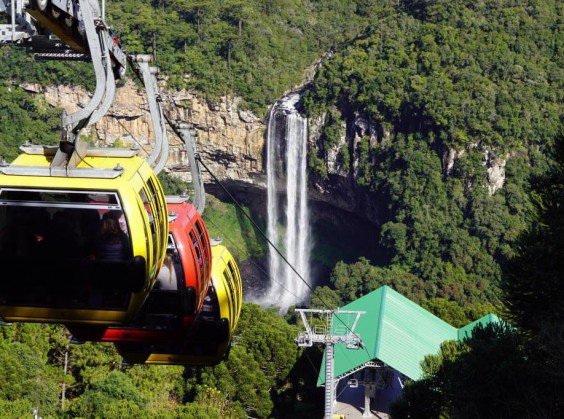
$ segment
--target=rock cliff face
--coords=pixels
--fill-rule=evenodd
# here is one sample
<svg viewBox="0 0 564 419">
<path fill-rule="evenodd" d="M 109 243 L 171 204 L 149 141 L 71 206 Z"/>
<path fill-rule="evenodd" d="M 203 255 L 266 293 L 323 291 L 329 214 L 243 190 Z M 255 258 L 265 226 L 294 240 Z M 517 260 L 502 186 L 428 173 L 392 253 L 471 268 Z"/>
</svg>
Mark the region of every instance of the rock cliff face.
<svg viewBox="0 0 564 419">
<path fill-rule="evenodd" d="M 264 187 L 263 164 L 262 158 L 265 140 L 265 126 L 257 116 L 238 110 L 238 99 L 224 98 L 218 104 L 211 106 L 190 93 L 183 91 L 174 93 L 163 91 L 162 95 L 164 112 L 172 120 L 190 123 L 195 127 L 198 151 L 212 172 L 221 180 L 234 180 L 256 187 Z M 153 130 L 144 89 L 139 89 L 132 81 L 117 89 L 116 96 L 108 114 L 95 124 L 83 131 L 83 138 L 99 146 L 116 144 L 121 147 L 139 146 L 144 154 L 150 153 L 152 146 Z M 90 99 L 87 92 L 79 88 L 67 86 L 59 86 L 43 88 L 35 85 L 24 85 L 25 90 L 44 95 L 50 104 L 71 113 L 86 105 Z M 189 177 L 188 162 L 180 139 L 169 129 L 168 134 L 171 150 L 166 168 L 187 181 Z M 209 175 L 204 171 L 204 180 L 209 182 Z"/>
<path fill-rule="evenodd" d="M 266 126 L 262 120 L 253 114 L 239 110 L 239 98 L 224 97 L 218 104 L 210 105 L 188 91 L 169 92 L 161 88 L 164 112 L 172 120 L 190 123 L 196 129 L 198 150 L 203 160 L 215 176 L 240 194 L 244 194 L 260 213 L 264 211 L 266 176 L 265 172 Z M 344 146 L 354 151 L 361 138 L 368 136 L 372 145 L 390 141 L 392 133 L 380 127 L 371 126 L 363 117 L 356 116 L 347 121 L 343 121 L 341 141 L 332 149 L 326 151 L 327 179 L 322 179 L 310 173 L 310 187 L 309 196 L 317 203 L 316 210 L 319 216 L 323 216 L 323 204 L 329 204 L 332 208 L 354 213 L 375 224 L 380 224 L 377 198 L 358 185 L 355 180 L 358 175 L 358 156 L 351 155 L 351 170 L 344 171 L 338 161 L 339 152 Z M 115 144 L 121 147 L 138 145 L 145 154 L 151 153 L 153 130 L 144 90 L 129 81 L 117 89 L 116 98 L 107 115 L 93 126 L 84 131 L 84 137 L 98 146 Z M 60 86 L 43 88 L 29 84 L 22 87 L 31 92 L 44 95 L 49 103 L 68 112 L 73 112 L 86 105 L 90 98 L 83 89 L 67 86 Z M 190 181 L 188 162 L 180 139 L 169 129 L 170 155 L 165 169 L 186 181 Z M 490 194 L 504 185 L 506 158 L 494 156 L 491 150 L 483 150 L 483 158 Z M 320 133 L 326 117 L 322 116 L 309 122 L 309 149 L 320 146 Z M 443 167 L 445 176 L 449 175 L 455 160 L 466 152 L 448 149 L 443 152 Z M 211 187 L 213 181 L 207 172 L 203 170 L 204 182 Z"/>
</svg>

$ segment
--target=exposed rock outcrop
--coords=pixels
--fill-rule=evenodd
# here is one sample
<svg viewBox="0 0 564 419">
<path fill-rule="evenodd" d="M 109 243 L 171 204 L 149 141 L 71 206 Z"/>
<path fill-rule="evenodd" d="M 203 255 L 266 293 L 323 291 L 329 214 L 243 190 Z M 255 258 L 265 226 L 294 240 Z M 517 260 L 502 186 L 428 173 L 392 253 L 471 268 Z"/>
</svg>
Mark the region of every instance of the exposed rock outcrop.
<svg viewBox="0 0 564 419">
<path fill-rule="evenodd" d="M 266 125 L 259 117 L 239 108 L 239 98 L 225 97 L 212 106 L 189 91 L 172 92 L 161 89 L 164 112 L 172 120 L 187 122 L 193 125 L 197 135 L 198 150 L 203 160 L 215 176 L 247 196 L 259 193 L 254 200 L 260 206 L 264 198 L 262 192 L 266 187 L 265 163 L 266 135 Z M 392 133 L 384 127 L 372 124 L 361 116 L 355 115 L 342 123 L 340 141 L 332 149 L 324 151 L 327 174 L 326 178 L 310 173 L 310 199 L 356 214 L 376 224 L 380 223 L 380 210 L 376 197 L 358 184 L 359 170 L 358 145 L 368 137 L 371 147 L 391 141 Z M 99 146 L 116 144 L 121 147 L 138 145 L 147 155 L 152 149 L 153 130 L 144 89 L 129 81 L 117 89 L 115 99 L 107 115 L 94 125 L 83 131 L 83 137 Z M 37 85 L 27 84 L 23 88 L 31 92 L 44 95 L 49 103 L 70 113 L 86 105 L 91 98 L 83 89 L 67 86 L 58 86 L 43 88 Z M 186 180 L 190 180 L 188 161 L 180 139 L 169 129 L 170 155 L 165 169 Z M 489 192 L 493 193 L 504 185 L 506 158 L 494 156 L 491 150 L 483 150 L 483 160 L 486 167 Z M 323 148 L 320 138 L 326 116 L 322 115 L 308 122 L 309 137 L 308 149 Z M 446 149 L 442 154 L 445 177 L 451 174 L 455 161 L 463 156 L 467 150 Z M 347 147 L 350 158 L 349 167 L 344 167 L 339 159 L 339 153 Z M 207 184 L 213 183 L 208 173 L 203 170 L 204 180 Z"/>
<path fill-rule="evenodd" d="M 238 109 L 239 100 L 228 97 L 222 98 L 220 102 L 211 106 L 190 92 L 171 92 L 163 91 L 162 95 L 164 112 L 170 119 L 190 123 L 194 126 L 197 136 L 198 150 L 206 164 L 220 180 L 235 180 L 264 188 L 262 157 L 265 140 L 265 125 L 259 118 L 249 112 Z M 107 115 L 95 124 L 83 131 L 83 137 L 99 146 L 116 144 L 122 147 L 138 145 L 145 154 L 150 153 L 154 136 L 145 92 L 132 82 L 126 82 L 124 86 L 118 88 L 114 101 Z M 25 84 L 24 88 L 31 92 L 43 94 L 51 105 L 64 109 L 68 113 L 74 112 L 88 103 L 91 97 L 81 88 L 67 86 L 41 87 L 37 85 Z M 167 164 L 167 170 L 173 171 L 182 178 L 189 179 L 188 161 L 179 138 L 169 129 L 170 154 Z M 209 175 L 204 171 L 205 182 L 209 180 Z"/>
</svg>

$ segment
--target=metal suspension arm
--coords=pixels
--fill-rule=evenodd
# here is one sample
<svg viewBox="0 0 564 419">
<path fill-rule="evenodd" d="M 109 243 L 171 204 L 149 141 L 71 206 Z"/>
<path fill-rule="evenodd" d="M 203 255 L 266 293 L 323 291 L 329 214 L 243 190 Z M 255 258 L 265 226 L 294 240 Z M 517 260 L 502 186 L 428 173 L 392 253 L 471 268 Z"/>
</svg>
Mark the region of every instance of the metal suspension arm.
<svg viewBox="0 0 564 419">
<path fill-rule="evenodd" d="M 156 78 L 159 70 L 155 67 L 150 67 L 149 64 L 152 60 L 151 55 L 135 55 L 128 57 L 132 63 L 132 68 L 142 80 L 146 90 L 149 109 L 151 116 L 153 128 L 155 135 L 155 145 L 152 152 L 147 159 L 149 164 L 157 174 L 161 172 L 167 162 L 169 151 L 169 146 L 164 116 L 161 104 L 162 101 L 158 89 Z"/>
<path fill-rule="evenodd" d="M 66 166 L 70 168 L 77 166 L 84 156 L 87 146 L 79 142 L 79 133 L 83 128 L 96 122 L 106 113 L 113 100 L 115 92 L 115 81 L 111 69 L 108 46 L 102 34 L 104 30 L 102 25 L 98 31 L 97 22 L 90 6 L 89 0 L 79 0 L 86 36 L 88 42 L 90 53 L 96 76 L 96 87 L 93 97 L 86 107 L 72 114 L 63 113 L 62 120 L 63 129 L 60 147 L 51 165 L 53 167 L 61 167 Z"/>
<path fill-rule="evenodd" d="M 202 215 L 205 208 L 205 195 L 203 179 L 198 161 L 198 157 L 196 149 L 195 132 L 190 124 L 183 123 L 178 124 L 174 124 L 173 128 L 178 135 L 182 138 L 188 156 L 192 180 L 192 184 L 194 189 L 194 198 L 192 203 L 198 212 Z"/>
<path fill-rule="evenodd" d="M 27 40 L 36 53 L 36 59 L 91 59 L 93 64 L 96 77 L 96 88 L 88 105 L 77 112 L 70 114 L 62 113 L 62 132 L 60 148 L 53 161 L 51 167 L 75 168 L 86 153 L 87 146 L 79 141 L 79 134 L 84 127 L 94 124 L 107 112 L 113 101 L 115 94 L 115 77 L 124 77 L 127 62 L 126 54 L 110 27 L 105 22 L 101 12 L 98 0 L 0 0 L 0 11 L 11 15 L 11 25 L 0 25 L 0 43 L 16 43 Z M 50 31 L 69 46 L 66 50 L 64 44 L 39 34 Z"/>
</svg>

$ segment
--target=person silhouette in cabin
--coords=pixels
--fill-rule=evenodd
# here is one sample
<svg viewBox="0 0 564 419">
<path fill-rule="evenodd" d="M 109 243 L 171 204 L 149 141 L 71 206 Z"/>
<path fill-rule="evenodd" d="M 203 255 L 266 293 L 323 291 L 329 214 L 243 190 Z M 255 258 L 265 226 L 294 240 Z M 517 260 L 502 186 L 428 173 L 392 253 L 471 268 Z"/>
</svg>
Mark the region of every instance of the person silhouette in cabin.
<svg viewBox="0 0 564 419">
<path fill-rule="evenodd" d="M 157 276 L 157 288 L 160 290 L 178 290 L 177 278 L 173 261 L 173 254 L 167 253 L 165 257 L 162 265 Z"/>
<path fill-rule="evenodd" d="M 110 260 L 123 260 L 130 257 L 130 250 L 129 239 L 120 228 L 118 222 L 113 218 L 109 217 L 105 217 L 102 221 L 100 232 L 95 241 L 94 250 L 95 259 Z"/>
</svg>

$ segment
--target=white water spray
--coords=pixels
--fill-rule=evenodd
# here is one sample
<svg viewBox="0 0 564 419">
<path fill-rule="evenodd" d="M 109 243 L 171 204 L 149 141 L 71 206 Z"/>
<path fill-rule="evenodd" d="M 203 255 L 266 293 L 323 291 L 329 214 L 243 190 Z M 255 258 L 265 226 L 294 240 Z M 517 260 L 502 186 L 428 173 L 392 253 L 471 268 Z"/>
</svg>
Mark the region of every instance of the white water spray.
<svg viewBox="0 0 564 419">
<path fill-rule="evenodd" d="M 301 303 L 307 297 L 308 285 L 303 281 L 309 281 L 310 273 L 309 263 L 310 241 L 309 217 L 307 203 L 307 120 L 298 113 L 295 106 L 299 98 L 299 94 L 292 94 L 275 105 L 271 110 L 267 134 L 267 172 L 268 194 L 267 199 L 268 221 L 267 231 L 269 240 L 278 248 L 292 267 L 287 264 L 271 246 L 269 255 L 271 286 L 266 297 L 266 303 L 280 307 L 282 312 L 286 312 L 289 306 Z M 278 188 L 280 187 L 278 179 L 285 179 L 286 201 L 285 211 L 281 215 Z M 278 139 L 283 135 L 286 141 L 285 154 L 283 157 Z"/>
</svg>

